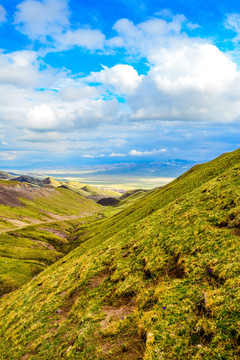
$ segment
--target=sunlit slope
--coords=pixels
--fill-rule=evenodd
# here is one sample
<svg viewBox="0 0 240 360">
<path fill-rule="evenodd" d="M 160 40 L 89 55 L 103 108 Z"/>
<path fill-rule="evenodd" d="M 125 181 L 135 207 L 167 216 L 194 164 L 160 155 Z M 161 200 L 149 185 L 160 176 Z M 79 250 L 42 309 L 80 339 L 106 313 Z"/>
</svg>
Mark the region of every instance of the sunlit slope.
<svg viewBox="0 0 240 360">
<path fill-rule="evenodd" d="M 27 184 L 19 184 L 15 182 L 9 182 L 1 185 L 0 199 L 2 203 L 0 206 L 0 296 L 19 287 L 28 281 L 34 276 L 64 255 L 66 251 L 65 246 L 68 242 L 68 239 L 79 223 L 88 223 L 97 219 L 97 213 L 101 208 L 98 204 L 66 189 L 43 189 L 33 188 Z M 40 225 L 32 225 L 36 223 Z"/>
<path fill-rule="evenodd" d="M 126 196 L 126 194 L 123 194 L 124 195 L 119 198 L 119 202 L 118 206 L 127 205 L 125 204 L 131 205 L 144 196 L 146 196 L 147 191 L 145 190 L 140 190 L 142 189 L 134 191 L 129 191 L 127 195 L 129 196 Z"/>
<path fill-rule="evenodd" d="M 0 352 L 2 359 L 117 359 L 121 360 L 136 359 L 152 360 L 163 359 L 240 359 L 240 332 L 239 327 L 240 301 L 240 266 L 239 262 L 240 252 L 239 240 L 240 230 L 240 175 L 239 152 L 229 154 L 229 161 L 223 157 L 217 160 L 222 166 L 220 174 L 214 176 L 206 165 L 199 174 L 199 180 L 193 179 L 197 185 L 195 189 L 189 185 L 191 192 L 187 192 L 143 219 L 134 223 L 105 240 L 102 235 L 93 237 L 51 266 L 21 289 L 0 300 Z M 203 172 L 213 178 L 208 181 L 203 181 Z"/>
<path fill-rule="evenodd" d="M 0 231 L 17 228 L 28 224 L 58 219 L 61 220 L 61 216 L 72 216 L 85 215 L 100 208 L 100 206 L 94 202 L 66 189 L 42 188 L 35 188 L 28 184 L 9 181 L 0 181 Z"/>
<path fill-rule="evenodd" d="M 172 182 L 165 186 L 155 190 L 150 191 L 139 200 L 132 205 L 117 213 L 116 215 L 101 221 L 90 227 L 81 227 L 78 233 L 75 234 L 73 240 L 72 247 L 76 246 L 91 237 L 101 236 L 102 239 L 106 239 L 119 231 L 140 220 L 169 204 L 173 201 L 201 186 L 205 183 L 216 177 L 240 162 L 240 149 L 233 152 L 224 154 L 217 158 L 205 164 L 197 165 Z"/>
<path fill-rule="evenodd" d="M 78 223 L 86 224 L 98 220 L 98 212 L 90 216 L 81 216 L 69 221 L 67 216 L 65 221 L 45 222 L 38 225 L 31 225 L 12 231 L 7 231 L 0 234 L 0 296 L 17 289 L 30 280 L 41 271 L 54 262 L 64 256 L 68 248 L 67 244 L 71 235 L 75 230 Z"/>
<path fill-rule="evenodd" d="M 43 184 L 48 185 L 55 187 L 57 187 L 61 186 L 71 190 L 83 196 L 88 197 L 92 197 L 96 196 L 103 197 L 111 197 L 109 196 L 115 197 L 119 197 L 120 193 L 116 191 L 106 190 L 97 188 L 97 187 L 85 184 L 80 183 L 76 181 L 58 181 L 50 177 L 49 177 L 42 181 Z"/>
<path fill-rule="evenodd" d="M 93 198 L 93 199 L 96 198 L 96 199 L 104 197 L 119 197 L 120 195 L 121 194 L 116 191 L 115 191 L 100 189 L 94 186 L 79 183 L 77 182 L 69 181 L 64 184 L 64 186 L 65 186 L 69 189 L 76 192 L 77 193 L 86 197 Z"/>
</svg>

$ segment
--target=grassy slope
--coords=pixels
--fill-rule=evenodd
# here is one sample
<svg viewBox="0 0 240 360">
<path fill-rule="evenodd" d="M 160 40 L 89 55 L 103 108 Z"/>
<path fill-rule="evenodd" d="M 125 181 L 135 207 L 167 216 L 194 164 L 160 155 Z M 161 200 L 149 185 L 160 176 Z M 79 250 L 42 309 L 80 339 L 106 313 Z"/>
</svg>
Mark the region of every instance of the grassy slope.
<svg viewBox="0 0 240 360">
<path fill-rule="evenodd" d="M 89 185 L 77 182 L 78 181 L 58 181 L 50 177 L 49 176 L 47 183 L 52 186 L 54 187 L 58 187 L 62 185 L 66 186 L 69 189 L 81 195 L 86 197 L 91 196 L 98 196 L 115 197 L 119 197 L 120 195 L 121 194 L 116 191 L 106 190 L 100 189 L 94 186 Z"/>
<path fill-rule="evenodd" d="M 120 202 L 118 206 L 121 206 L 126 204 L 131 205 L 136 201 L 140 199 L 144 196 L 146 196 L 147 192 L 143 190 L 140 190 L 132 192 L 132 194 L 131 194 L 126 197 L 122 196 L 119 198 Z"/>
<path fill-rule="evenodd" d="M 217 158 L 205 164 L 197 165 L 169 184 L 156 190 L 150 191 L 139 200 L 132 205 L 117 213 L 113 216 L 98 222 L 90 227 L 80 227 L 78 232 L 74 235 L 74 241 L 69 245 L 73 248 L 91 237 L 96 238 L 101 235 L 102 240 L 106 239 L 132 224 L 144 218 L 167 205 L 178 198 L 192 191 L 198 187 L 219 175 L 231 167 L 240 162 L 240 149 L 233 152 L 224 154 Z"/>
<path fill-rule="evenodd" d="M 183 185 L 172 190 L 170 198 L 163 199 L 166 192 L 162 192 L 162 201 L 157 190 L 158 199 L 155 203 L 162 204 L 158 210 L 146 217 L 146 197 L 140 201 L 145 201 L 143 220 L 134 222 L 111 237 L 93 236 L 65 257 L 52 265 L 20 290 L 5 297 L 0 301 L 0 334 L 1 342 L 0 353 L 3 359 L 55 359 L 57 354 L 58 358 L 71 359 L 146 359 L 240 359 L 240 333 L 239 328 L 240 300 L 239 282 L 240 174 L 239 151 L 224 156 L 212 163 L 204 166 L 199 173 L 198 168 L 181 177 L 175 184 L 188 179 L 190 192 L 185 191 Z M 198 170 L 199 177 L 192 175 Z M 191 186 L 194 180 L 196 189 Z M 151 195 L 154 204 L 154 191 Z"/>
<path fill-rule="evenodd" d="M 88 214 L 100 208 L 96 203 L 70 191 L 65 189 L 53 189 L 49 196 L 45 196 L 37 197 L 33 200 L 28 200 L 21 197 L 22 207 L 16 206 L 9 206 L 0 204 L 0 230 L 18 228 L 12 224 L 11 220 L 19 220 L 29 223 L 35 220 L 44 221 L 54 219 L 54 214 L 66 216 L 71 215 L 76 216 L 83 213 Z M 13 182 L 10 182 L 4 186 L 12 186 Z M 18 185 L 18 183 L 14 183 L 14 185 Z"/>
<path fill-rule="evenodd" d="M 42 221 L 41 225 L 30 225 L 21 229 L 17 229 L 17 226 L 5 220 L 1 222 L 1 226 L 2 230 L 11 228 L 16 230 L 7 231 L 0 234 L 0 295 L 18 288 L 28 281 L 34 276 L 51 264 L 63 256 L 67 250 L 65 246 L 68 242 L 68 237 L 72 234 L 76 224 L 76 220 L 70 220 L 72 216 L 78 218 L 77 223 L 88 223 L 97 219 L 98 215 L 91 216 L 91 214 L 100 209 L 99 205 L 72 192 L 64 189 L 58 189 L 53 191 L 52 195 L 48 197 L 37 197 L 32 201 L 21 198 L 21 202 L 26 206 L 18 207 L 0 205 L 1 217 L 13 220 L 24 220 L 26 225 L 28 221 Z M 48 223 L 56 214 L 58 218 L 58 222 Z M 60 221 L 61 217 L 68 219 L 68 221 Z M 80 216 L 84 218 L 79 220 Z M 46 231 L 47 228 L 52 231 Z M 50 232 L 55 230 L 55 233 Z"/>
<path fill-rule="evenodd" d="M 96 196 L 115 197 L 119 197 L 120 195 L 121 194 L 116 191 L 106 190 L 100 189 L 94 186 L 81 184 L 76 182 L 72 182 L 70 181 L 66 183 L 66 186 L 70 189 L 84 196 Z"/>
</svg>

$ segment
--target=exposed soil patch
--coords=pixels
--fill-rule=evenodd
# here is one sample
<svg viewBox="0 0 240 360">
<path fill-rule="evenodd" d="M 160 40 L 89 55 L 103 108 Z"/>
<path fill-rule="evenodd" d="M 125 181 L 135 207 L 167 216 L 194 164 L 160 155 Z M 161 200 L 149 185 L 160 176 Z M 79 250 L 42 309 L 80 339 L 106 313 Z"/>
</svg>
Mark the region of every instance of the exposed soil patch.
<svg viewBox="0 0 240 360">
<path fill-rule="evenodd" d="M 100 346 L 104 355 L 104 360 L 142 360 L 144 357 L 145 348 L 145 344 L 143 340 L 138 336 L 137 332 L 133 332 L 127 335 L 123 334 L 117 336 L 113 338 L 107 338 L 99 339 Z"/>
<path fill-rule="evenodd" d="M 236 236 L 240 236 L 240 229 L 239 228 L 235 228 L 232 230 L 232 234 Z"/>
<path fill-rule="evenodd" d="M 53 317 L 55 318 L 53 320 L 49 322 L 50 329 L 49 330 L 52 334 L 56 332 L 59 325 L 64 322 L 67 318 L 69 313 L 74 305 L 76 300 L 80 294 L 78 291 L 74 292 L 67 298 L 65 298 L 65 300 L 63 304 L 60 308 L 56 310 L 56 313 Z M 61 297 L 65 297 L 65 293 L 64 291 L 61 295 Z"/>
<path fill-rule="evenodd" d="M 134 304 L 134 299 L 120 298 L 114 306 L 108 305 L 103 306 L 102 311 L 106 314 L 104 319 L 100 323 L 100 331 L 95 333 L 95 339 L 101 349 L 102 355 L 105 360 L 139 360 L 143 359 L 146 345 L 144 339 L 140 336 L 136 326 L 135 327 L 134 323 L 130 330 L 129 326 L 124 325 L 124 319 L 132 313 L 133 313 L 135 307 Z M 121 322 L 123 322 L 123 327 L 120 332 L 117 329 L 117 333 L 112 333 L 112 326 L 114 330 L 116 323 L 116 330 Z"/>
<path fill-rule="evenodd" d="M 41 228 L 43 227 L 39 228 L 40 229 L 38 230 L 47 231 L 51 233 L 60 237 L 61 238 L 66 239 L 68 236 L 69 235 L 65 233 L 65 232 L 51 228 Z"/>
<path fill-rule="evenodd" d="M 24 221 L 15 219 L 7 218 L 3 217 L 5 218 L 0 218 L 12 224 L 17 227 L 23 227 L 28 225 L 30 224 Z M 5 230 L 4 228 L 3 232 Z"/>
<path fill-rule="evenodd" d="M 50 250 L 55 251 L 57 250 L 53 247 L 53 246 L 48 243 L 38 240 L 34 239 L 31 239 L 32 241 L 36 243 L 42 247 L 42 246 L 45 247 Z"/>
<path fill-rule="evenodd" d="M 103 312 L 106 313 L 106 317 L 100 322 L 101 329 L 103 330 L 107 328 L 110 324 L 111 322 L 115 321 L 119 321 L 123 320 L 126 316 L 130 315 L 134 310 L 133 302 L 129 302 L 128 304 L 124 304 L 124 301 L 118 301 L 120 302 L 116 305 L 118 306 L 113 306 L 107 305 L 103 307 Z"/>
<path fill-rule="evenodd" d="M 104 279 L 108 277 L 110 273 L 111 272 L 107 269 L 104 269 L 104 270 L 90 279 L 90 282 L 89 287 L 91 288 L 95 288 L 99 286 L 100 286 Z"/>
<path fill-rule="evenodd" d="M 21 360 L 25 360 L 29 359 L 32 354 L 28 353 L 24 355 L 21 357 Z"/>
<path fill-rule="evenodd" d="M 186 272 L 184 266 L 184 261 L 182 255 L 179 253 L 174 255 L 166 268 L 166 275 L 172 278 L 182 279 L 183 278 L 186 276 Z"/>
<path fill-rule="evenodd" d="M 92 215 L 88 213 L 81 213 L 80 217 L 79 215 L 60 215 L 53 213 L 41 210 L 40 211 L 40 212 L 49 216 L 52 218 L 51 220 L 47 220 L 51 222 L 52 220 L 53 219 L 57 220 L 58 221 L 71 220 L 80 218 L 85 216 Z"/>
<path fill-rule="evenodd" d="M 46 197 L 50 196 L 53 191 L 56 191 L 52 188 L 39 188 L 31 187 L 31 185 L 25 186 L 27 185 L 20 187 L 10 187 L 0 186 L 0 204 L 11 206 L 22 207 L 24 207 L 24 204 L 20 201 L 20 197 L 24 198 L 28 200 L 34 200 L 34 198 L 42 196 L 46 196 Z"/>
</svg>

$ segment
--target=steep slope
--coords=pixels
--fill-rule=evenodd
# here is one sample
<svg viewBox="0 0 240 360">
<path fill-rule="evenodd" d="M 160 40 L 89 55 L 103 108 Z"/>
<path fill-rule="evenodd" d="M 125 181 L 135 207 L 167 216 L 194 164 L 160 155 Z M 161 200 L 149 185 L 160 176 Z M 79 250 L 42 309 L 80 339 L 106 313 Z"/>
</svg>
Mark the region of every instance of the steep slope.
<svg viewBox="0 0 240 360">
<path fill-rule="evenodd" d="M 106 190 L 100 189 L 94 186 L 79 183 L 77 182 L 69 181 L 64 184 L 64 186 L 65 186 L 69 189 L 81 195 L 94 200 L 95 201 L 97 201 L 103 198 L 112 197 L 118 198 L 121 194 L 116 191 Z"/>
<path fill-rule="evenodd" d="M 37 222 L 41 222 L 58 219 L 58 216 L 76 216 L 85 212 L 86 214 L 100 208 L 96 203 L 70 191 L 65 189 L 55 189 L 51 187 L 39 188 L 26 183 L 22 183 L 14 181 L 8 181 L 0 180 L 0 231 L 17 228 L 21 225 L 25 225 Z"/>
<path fill-rule="evenodd" d="M 13 181 L 24 182 L 34 185 L 39 186 L 41 186 L 39 187 L 43 186 L 42 181 L 40 179 L 33 177 L 25 175 L 22 175 L 18 177 L 12 179 Z"/>
<path fill-rule="evenodd" d="M 4 179 L 8 180 L 9 179 L 14 178 L 14 174 L 16 177 L 16 174 L 10 173 L 4 171 L 0 171 L 0 179 Z"/>
<path fill-rule="evenodd" d="M 201 186 L 217 176 L 221 174 L 236 164 L 239 164 L 240 160 L 240 148 L 232 152 L 224 154 L 217 158 L 205 164 L 197 165 L 172 182 L 165 186 L 155 190 L 150 191 L 139 200 L 132 205 L 127 207 L 122 211 L 111 217 L 101 221 L 89 227 L 80 227 L 78 232 L 74 236 L 73 241 L 70 246 L 74 248 L 87 239 L 91 237 L 96 237 L 101 236 L 102 240 L 106 239 L 115 234 L 121 229 L 127 228 L 129 225 L 133 224 L 169 204 L 173 201 Z"/>
<path fill-rule="evenodd" d="M 28 184 L 9 181 L 2 181 L 0 184 L 0 296 L 21 286 L 30 279 L 49 265 L 63 256 L 66 252 L 65 245 L 76 226 L 76 218 L 78 223 L 88 223 L 97 219 L 98 217 L 97 213 L 101 208 L 98 204 L 66 189 L 40 188 L 36 188 Z"/>
<path fill-rule="evenodd" d="M 168 187 L 170 196 L 166 198 L 166 190 L 160 189 L 138 201 L 144 210 L 142 220 L 137 220 L 128 226 L 104 237 L 91 235 L 90 239 L 44 271 L 21 289 L 5 297 L 0 300 L 0 337 L 1 341 L 0 354 L 3 359 L 95 359 L 140 359 L 148 360 L 167 359 L 238 359 L 240 355 L 240 331 L 239 327 L 240 299 L 239 277 L 240 271 L 239 259 L 240 255 L 239 239 L 240 229 L 240 170 L 239 151 L 223 156 L 215 161 L 196 168 L 186 174 Z M 147 198 L 152 200 L 152 204 L 158 204 L 159 209 L 147 215 Z"/>
</svg>

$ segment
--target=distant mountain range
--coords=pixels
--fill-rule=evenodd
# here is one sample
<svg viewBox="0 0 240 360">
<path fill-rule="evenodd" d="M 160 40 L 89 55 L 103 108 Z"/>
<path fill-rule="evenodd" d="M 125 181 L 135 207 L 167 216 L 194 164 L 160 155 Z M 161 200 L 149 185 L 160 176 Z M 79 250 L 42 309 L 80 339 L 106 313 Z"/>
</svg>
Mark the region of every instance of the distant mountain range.
<svg viewBox="0 0 240 360">
<path fill-rule="evenodd" d="M 136 163 L 123 163 L 110 166 L 102 171 L 102 169 L 94 174 L 118 175 L 123 175 L 127 174 L 144 176 L 148 176 L 172 177 L 176 177 L 180 175 L 189 169 L 197 163 L 197 162 L 178 159 L 173 160 L 159 161 L 146 162 Z"/>
<path fill-rule="evenodd" d="M 187 160 L 177 159 L 169 159 L 171 160 L 155 161 L 136 162 L 124 163 L 110 164 L 94 165 L 85 165 L 81 167 L 71 168 L 66 167 L 66 169 L 62 168 L 61 171 L 61 176 L 64 177 L 64 173 L 73 175 L 78 173 L 80 170 L 83 174 L 106 175 L 120 175 L 143 176 L 166 177 L 176 177 L 180 175 L 189 169 L 196 164 L 196 162 Z M 39 170 L 35 169 L 26 169 L 24 172 L 23 169 L 19 169 L 19 173 L 24 175 L 42 177 L 35 174 L 39 173 L 44 174 L 42 169 Z M 0 171 L 0 179 L 11 178 L 15 175 L 15 177 L 20 176 L 9 171 L 12 170 L 3 169 L 7 171 Z M 44 169 L 45 175 L 54 175 L 53 167 L 48 167 L 46 163 L 46 169 Z"/>
</svg>

